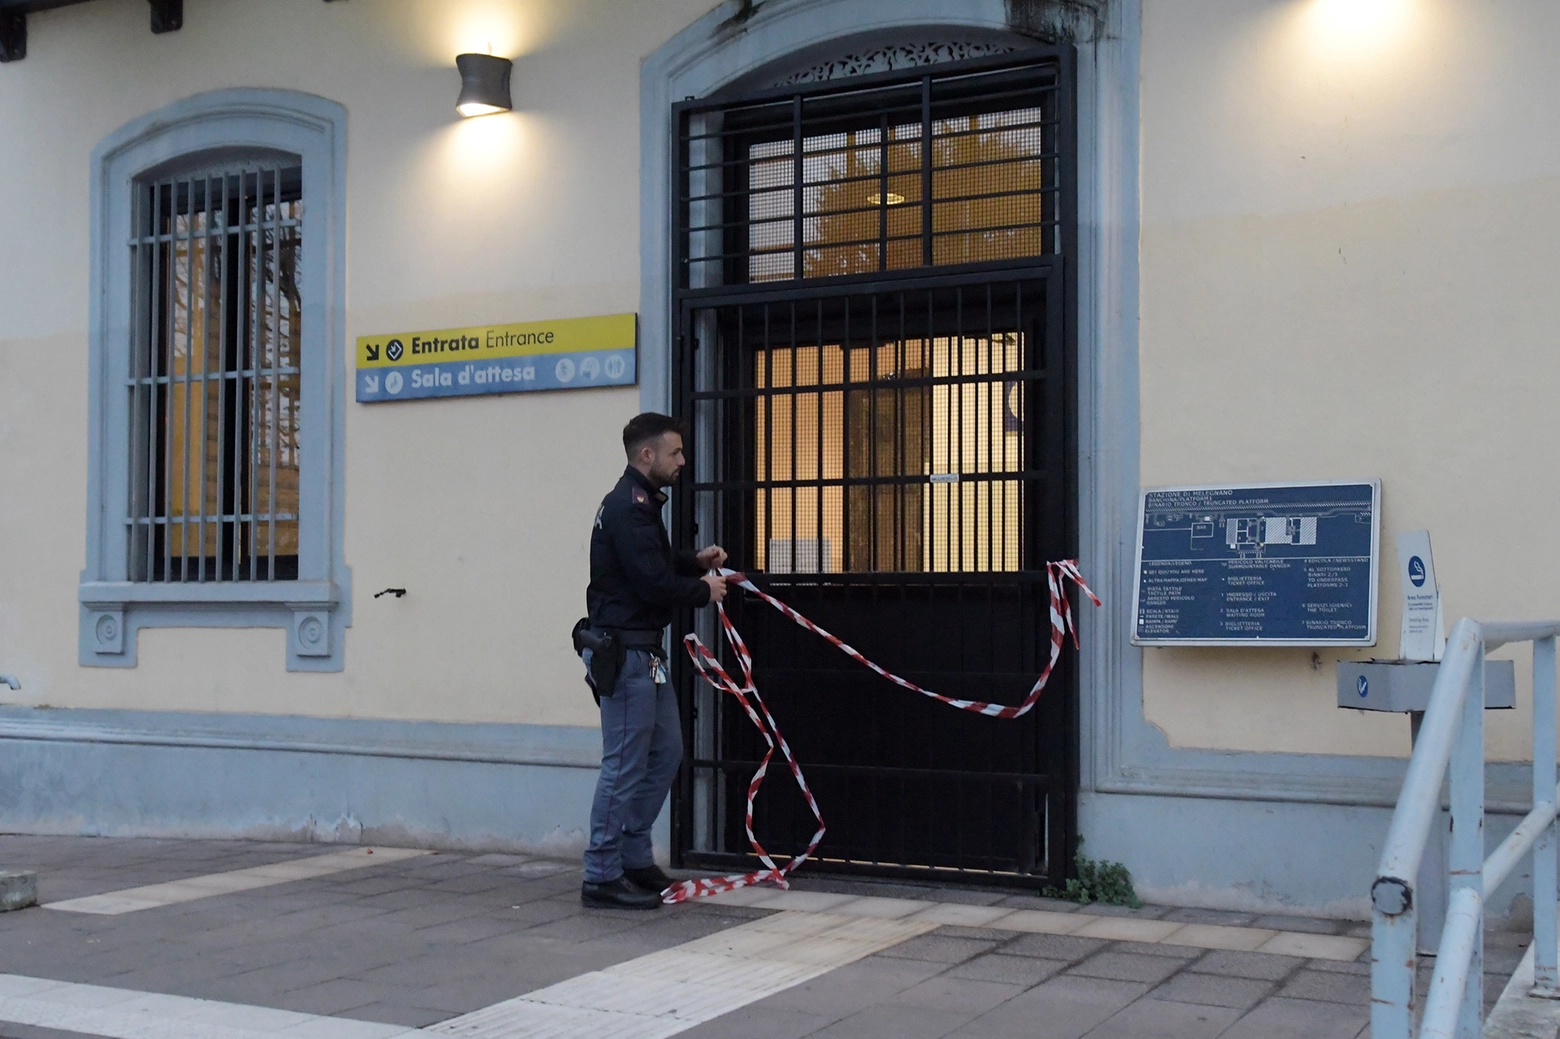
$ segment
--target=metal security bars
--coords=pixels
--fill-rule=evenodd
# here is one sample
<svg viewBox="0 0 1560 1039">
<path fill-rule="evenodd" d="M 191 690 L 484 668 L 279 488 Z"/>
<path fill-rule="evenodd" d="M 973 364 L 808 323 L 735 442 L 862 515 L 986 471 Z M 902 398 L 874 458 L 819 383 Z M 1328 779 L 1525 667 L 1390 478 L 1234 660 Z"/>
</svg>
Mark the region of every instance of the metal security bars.
<svg viewBox="0 0 1560 1039">
<path fill-rule="evenodd" d="M 696 427 L 739 431 L 751 450 L 728 458 L 722 478 L 697 482 L 692 491 L 706 511 L 718 509 L 730 538 L 739 527 L 750 565 L 768 573 L 964 573 L 1042 571 L 1042 549 L 1025 531 L 1048 474 L 1035 432 L 1061 411 L 1062 378 L 1044 356 L 1046 321 L 1056 311 L 1047 282 L 979 280 L 898 291 L 829 293 L 802 300 L 775 296 L 697 307 L 689 323 L 709 330 L 720 345 L 720 379 L 712 386 L 696 387 L 689 398 Z"/>
<path fill-rule="evenodd" d="M 686 288 L 783 281 L 1059 255 L 1065 248 L 1064 145 L 1071 133 L 1065 90 L 1066 54 L 1049 54 L 1020 65 L 979 63 L 914 76 L 865 77 L 839 85 L 777 91 L 732 102 L 694 103 L 683 107 L 678 144 L 681 192 L 677 209 L 681 285 Z"/>
<path fill-rule="evenodd" d="M 692 424 L 692 471 L 673 499 L 678 540 L 723 543 L 738 568 L 870 657 L 945 695 L 1000 702 L 1022 699 L 1050 652 L 1045 561 L 1075 554 L 1075 386 L 1068 268 L 1073 239 L 1071 53 L 1063 48 L 685 103 L 676 107 L 679 180 L 671 202 L 677 278 L 672 407 Z M 1017 721 L 995 721 L 906 696 L 766 607 L 732 596 L 726 605 L 753 652 L 756 678 L 829 821 L 817 858 L 832 869 L 894 875 L 950 875 L 1030 886 L 1061 882 L 1070 864 L 1076 812 L 1076 673 L 1071 653 L 1065 654 L 1037 708 Z M 682 660 L 675 661 L 690 754 L 677 789 L 673 837 L 681 863 L 700 868 L 751 868 L 742 807 L 762 746 L 746 717 L 693 678 Z M 777 860 L 806 847 L 813 817 L 794 790 L 772 783 L 756 803 L 755 834 Z M 719 642 L 711 617 L 699 616 L 706 644 Z"/>
<path fill-rule="evenodd" d="M 1071 373 L 1063 332 L 1063 283 L 1053 267 L 1020 274 L 974 273 L 866 287 L 835 283 L 800 296 L 777 288 L 690 296 L 683 319 L 694 340 L 681 359 L 682 412 L 693 421 L 696 475 L 678 515 L 719 538 L 740 565 L 798 609 L 913 680 L 953 696 L 1018 701 L 1031 685 L 1049 649 L 1044 560 L 1068 555 L 1073 536 Z M 1037 710 L 1019 721 L 994 723 L 903 696 L 763 606 L 728 604 L 755 655 L 755 678 L 777 711 L 830 823 L 819 857 L 837 868 L 898 873 L 940 870 L 996 882 L 1053 882 L 1065 872 L 1071 814 L 1073 706 L 1069 660 Z M 763 748 L 739 709 L 695 688 L 694 756 L 685 782 L 690 805 L 689 861 L 717 868 L 742 864 L 742 794 Z M 778 855 L 806 845 L 811 817 L 803 803 L 782 788 L 767 788 L 754 820 L 761 842 Z"/>
<path fill-rule="evenodd" d="M 130 397 L 128 546 L 130 579 L 139 582 L 287 581 L 298 577 L 302 210 L 301 168 L 296 164 L 249 162 L 137 185 L 130 248 L 135 291 L 132 303 L 133 351 L 126 391 Z"/>
<path fill-rule="evenodd" d="M 1465 618 L 1457 623 L 1447 646 L 1415 745 L 1372 888 L 1371 1036 L 1375 1039 L 1475 1039 L 1483 1033 L 1483 928 L 1486 903 L 1529 853 L 1532 857 L 1534 995 L 1560 999 L 1560 965 L 1557 961 L 1557 812 L 1560 790 L 1556 785 L 1556 645 L 1560 622 L 1478 622 Z M 1533 642 L 1532 810 L 1488 857 L 1485 853 L 1484 665 L 1486 652 L 1516 642 Z M 1451 834 L 1446 865 L 1448 899 L 1432 975 L 1421 1016 L 1416 983 L 1418 912 L 1425 893 L 1415 888 L 1429 833 L 1440 807 L 1442 782 L 1449 777 Z"/>
</svg>

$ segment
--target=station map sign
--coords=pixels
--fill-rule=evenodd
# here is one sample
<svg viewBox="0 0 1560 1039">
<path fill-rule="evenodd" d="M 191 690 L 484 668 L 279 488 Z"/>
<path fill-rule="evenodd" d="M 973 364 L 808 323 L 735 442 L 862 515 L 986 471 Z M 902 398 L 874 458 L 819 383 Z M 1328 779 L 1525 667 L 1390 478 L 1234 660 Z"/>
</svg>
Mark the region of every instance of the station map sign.
<svg viewBox="0 0 1560 1039">
<path fill-rule="evenodd" d="M 1370 482 L 1161 488 L 1144 491 L 1140 501 L 1132 643 L 1146 646 L 1375 645 L 1379 551 L 1380 482 Z"/>
<path fill-rule="evenodd" d="M 631 386 L 637 383 L 637 315 L 619 315 L 364 336 L 356 344 L 356 400 L 363 403 L 611 386 Z"/>
</svg>

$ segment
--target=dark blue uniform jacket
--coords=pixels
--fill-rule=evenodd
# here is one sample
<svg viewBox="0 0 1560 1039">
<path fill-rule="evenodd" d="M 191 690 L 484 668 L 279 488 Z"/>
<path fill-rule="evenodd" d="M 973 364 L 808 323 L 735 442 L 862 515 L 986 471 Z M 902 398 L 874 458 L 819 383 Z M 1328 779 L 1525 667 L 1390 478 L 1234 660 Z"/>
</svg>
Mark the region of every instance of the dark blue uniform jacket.
<svg viewBox="0 0 1560 1039">
<path fill-rule="evenodd" d="M 671 622 L 677 607 L 702 607 L 709 603 L 710 587 L 698 577 L 702 572 L 691 550 L 674 553 L 660 515 L 667 496 L 630 465 L 612 491 L 604 499 L 596 517 L 590 546 L 590 581 L 587 592 L 588 615 L 593 627 L 658 632 Z"/>
</svg>

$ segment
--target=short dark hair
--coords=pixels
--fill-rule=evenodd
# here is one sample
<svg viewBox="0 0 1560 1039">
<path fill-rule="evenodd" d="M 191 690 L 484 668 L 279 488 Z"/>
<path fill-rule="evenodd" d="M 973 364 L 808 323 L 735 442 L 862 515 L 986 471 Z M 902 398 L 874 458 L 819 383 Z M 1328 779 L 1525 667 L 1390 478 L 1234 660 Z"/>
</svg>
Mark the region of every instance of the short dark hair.
<svg viewBox="0 0 1560 1039">
<path fill-rule="evenodd" d="M 625 452 L 629 458 L 633 458 L 643 446 L 670 432 L 675 432 L 687 440 L 687 427 L 683 421 L 664 414 L 648 412 L 635 416 L 624 427 L 622 436 Z"/>
</svg>

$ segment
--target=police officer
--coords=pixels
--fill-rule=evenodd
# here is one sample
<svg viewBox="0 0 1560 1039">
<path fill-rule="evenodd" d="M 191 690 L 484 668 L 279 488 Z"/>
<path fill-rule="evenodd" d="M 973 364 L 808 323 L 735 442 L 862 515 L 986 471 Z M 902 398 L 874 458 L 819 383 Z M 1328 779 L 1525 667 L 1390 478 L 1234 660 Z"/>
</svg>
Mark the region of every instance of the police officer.
<svg viewBox="0 0 1560 1039">
<path fill-rule="evenodd" d="M 649 412 L 632 418 L 622 433 L 629 465 L 596 514 L 590 549 L 590 582 L 587 592 L 588 620 L 592 633 L 609 635 L 616 644 L 617 673 L 611 688 L 603 688 L 603 671 L 590 664 L 601 711 L 603 759 L 591 813 L 589 845 L 584 857 L 584 904 L 649 910 L 660 906 L 660 892 L 674 882 L 653 861 L 650 831 L 680 766 L 683 750 L 676 697 L 667 679 L 664 634 L 677 607 L 700 607 L 723 600 L 726 590 L 725 578 L 700 574 L 726 562 L 726 552 L 718 546 L 674 553 L 661 518 L 666 488 L 675 483 L 685 463 L 682 423 L 668 416 Z"/>
</svg>

